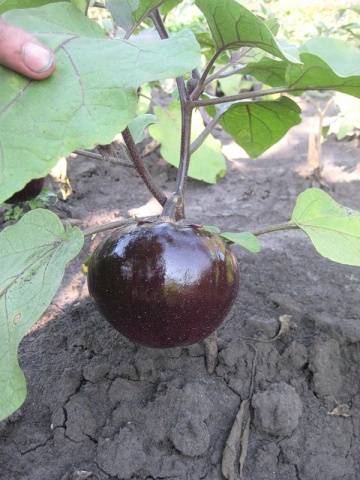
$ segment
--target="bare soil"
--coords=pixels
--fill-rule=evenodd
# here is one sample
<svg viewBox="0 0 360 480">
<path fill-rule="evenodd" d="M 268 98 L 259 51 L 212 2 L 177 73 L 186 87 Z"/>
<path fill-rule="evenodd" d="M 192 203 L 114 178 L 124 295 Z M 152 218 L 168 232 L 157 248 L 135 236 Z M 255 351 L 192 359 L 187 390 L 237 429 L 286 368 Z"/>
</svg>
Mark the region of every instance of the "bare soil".
<svg viewBox="0 0 360 480">
<path fill-rule="evenodd" d="M 220 353 L 215 374 L 209 375 L 206 370 L 203 344 L 181 349 L 153 350 L 133 345 L 111 328 L 97 311 L 87 293 L 86 278 L 80 267 L 90 251 L 90 245 L 68 270 L 62 288 L 52 306 L 21 344 L 20 360 L 28 382 L 28 398 L 19 412 L 0 424 L 0 480 L 83 480 L 128 479 L 220 480 L 222 451 L 241 402 L 248 397 L 255 351 L 257 357 L 251 411 L 252 417 L 248 450 L 244 471 L 244 480 L 358 480 L 360 476 L 360 317 L 360 270 L 332 263 L 318 256 L 307 239 L 299 232 L 290 231 L 262 237 L 263 252 L 255 256 L 236 248 L 241 272 L 241 287 L 234 309 L 218 332 Z M 286 139 L 257 161 L 240 158 L 229 161 L 229 174 L 215 186 L 189 181 L 187 208 L 191 219 L 230 230 L 240 230 L 288 220 L 298 193 L 309 187 L 309 181 L 299 173 L 306 162 L 307 142 L 306 128 L 315 120 L 309 115 L 304 125 L 292 130 Z M 69 175 L 75 192 L 66 203 L 59 203 L 54 209 L 64 218 L 71 218 L 84 226 L 127 216 L 129 209 L 145 204 L 150 197 L 133 170 L 108 162 L 99 162 L 81 158 L 69 162 Z M 341 203 L 360 210 L 359 176 L 355 166 L 360 160 L 360 151 L 356 141 L 338 143 L 332 139 L 324 144 L 325 177 L 330 193 Z M 160 185 L 171 192 L 176 174 L 154 154 L 146 159 Z M 279 329 L 279 317 L 284 314 L 291 315 L 289 333 L 273 343 L 254 341 L 272 338 Z"/>
</svg>

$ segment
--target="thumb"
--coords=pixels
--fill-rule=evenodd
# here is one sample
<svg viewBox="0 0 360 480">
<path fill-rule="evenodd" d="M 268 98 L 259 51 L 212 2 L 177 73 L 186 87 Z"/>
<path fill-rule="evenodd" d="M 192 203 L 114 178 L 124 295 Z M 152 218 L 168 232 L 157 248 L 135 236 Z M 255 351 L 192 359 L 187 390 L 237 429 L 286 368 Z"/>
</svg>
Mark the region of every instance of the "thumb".
<svg viewBox="0 0 360 480">
<path fill-rule="evenodd" d="M 6 23 L 0 17 L 0 64 L 9 68 L 32 79 L 40 80 L 46 78 L 52 74 L 55 68 L 55 60 L 54 53 L 29 34 L 20 29 Z"/>
</svg>

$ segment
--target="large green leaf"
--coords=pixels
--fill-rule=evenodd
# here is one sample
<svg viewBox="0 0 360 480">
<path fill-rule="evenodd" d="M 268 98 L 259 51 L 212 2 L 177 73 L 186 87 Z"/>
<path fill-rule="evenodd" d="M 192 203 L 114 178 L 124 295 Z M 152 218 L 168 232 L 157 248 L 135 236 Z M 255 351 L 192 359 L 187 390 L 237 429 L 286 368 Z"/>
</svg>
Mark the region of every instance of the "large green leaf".
<svg viewBox="0 0 360 480">
<path fill-rule="evenodd" d="M 330 67 L 317 56 L 309 54 L 304 54 L 300 56 L 304 60 L 304 65 L 299 68 L 289 68 L 287 71 L 287 83 L 292 89 L 296 89 L 300 91 L 307 90 L 334 90 L 349 94 L 360 98 L 360 75 L 349 77 L 341 77 L 333 72 Z"/>
<path fill-rule="evenodd" d="M 323 256 L 333 261 L 344 264 L 356 266 L 360 266 L 360 213 L 350 209 L 341 206 L 326 193 L 319 189 L 312 188 L 307 190 L 299 195 L 291 220 L 309 236 L 316 250 Z"/>
<path fill-rule="evenodd" d="M 6 21 L 26 30 L 30 33 L 32 33 L 53 48 L 60 48 L 59 38 L 60 36 L 60 42 L 65 41 L 69 42 L 72 36 L 91 37 L 105 39 L 106 33 L 97 23 L 85 18 L 83 14 L 73 5 L 67 2 L 57 2 L 37 8 L 21 9 L 8 12 L 2 16 Z"/>
<path fill-rule="evenodd" d="M 254 62 L 258 62 L 266 55 L 265 51 L 259 48 L 246 47 L 242 47 L 234 52 L 230 57 L 230 63 L 234 65 L 241 63 L 242 65 L 246 65 Z M 279 24 L 277 20 L 273 17 L 263 20 L 273 35 L 276 36 L 279 28 Z"/>
<path fill-rule="evenodd" d="M 286 61 L 280 61 L 265 57 L 258 62 L 248 64 L 241 72 L 252 75 L 259 80 L 272 87 L 287 86 L 293 89 L 299 88 L 299 91 L 310 90 L 334 90 L 355 96 L 360 98 L 360 51 L 350 44 L 335 39 L 318 37 L 306 42 L 299 50 L 302 64 L 296 64 Z"/>
<path fill-rule="evenodd" d="M 47 308 L 60 285 L 67 263 L 77 255 L 82 247 L 84 241 L 82 232 L 76 227 L 64 227 L 56 215 L 46 210 L 38 209 L 27 213 L 16 225 L 5 228 L 0 234 L 0 388 L 0 420 L 5 418 L 21 406 L 26 397 L 26 381 L 18 363 L 17 352 L 20 341 Z"/>
<path fill-rule="evenodd" d="M 350 44 L 335 39 L 327 38 L 316 38 L 307 42 L 300 50 L 300 57 L 303 65 L 289 65 L 286 74 L 287 83 L 291 88 L 295 88 L 299 87 L 299 90 L 320 89 L 335 90 L 355 96 L 360 98 L 360 51 Z"/>
<path fill-rule="evenodd" d="M 218 49 L 222 50 L 226 48 L 237 48 L 244 46 L 257 47 L 279 58 L 295 62 L 299 62 L 297 58 L 286 50 L 282 48 L 273 35 L 266 23 L 235 0 L 196 0 L 195 3 L 204 14 L 209 25 L 213 38 Z"/>
<path fill-rule="evenodd" d="M 257 157 L 281 139 L 288 131 L 292 127 L 301 122 L 300 109 L 297 103 L 284 96 L 276 100 L 241 103 L 234 104 L 224 113 L 219 122 L 226 132 L 230 134 L 237 143 L 252 157 Z M 215 109 L 211 108 L 209 112 L 214 115 Z"/>
<path fill-rule="evenodd" d="M 181 115 L 179 102 L 175 101 L 166 110 L 159 107 L 155 107 L 155 112 L 158 122 L 149 127 L 150 135 L 161 144 L 161 154 L 168 163 L 177 167 L 179 163 L 180 149 L 181 125 Z M 195 151 L 191 158 L 189 173 L 190 177 L 209 183 L 216 183 L 219 178 L 223 177 L 226 171 L 226 164 L 223 156 L 221 152 L 221 143 L 212 136 L 210 134 L 200 148 Z M 192 131 L 193 136 L 192 140 L 201 132 L 204 127 L 200 113 L 196 111 L 193 116 Z"/>
<path fill-rule="evenodd" d="M 0 0 L 0 14 L 1 14 L 9 10 L 17 9 L 22 8 L 32 8 L 42 6 L 46 4 L 66 1 L 68 0 Z"/>
<path fill-rule="evenodd" d="M 134 30 L 144 19 L 150 12 L 166 3 L 171 7 L 174 8 L 179 1 L 175 2 L 172 0 L 106 0 L 106 6 L 111 12 L 115 23 L 124 29 L 128 33 Z"/>
<path fill-rule="evenodd" d="M 299 49 L 300 53 L 308 53 L 319 57 L 339 76 L 343 77 L 360 76 L 360 50 L 353 45 L 337 39 L 324 37 L 316 37 L 308 41 Z"/>
<path fill-rule="evenodd" d="M 199 47 L 192 33 L 188 31 L 177 34 L 166 40 L 135 40 L 128 42 L 117 39 L 108 39 L 100 28 L 69 3 L 58 3 L 34 9 L 11 11 L 4 15 L 5 19 L 36 34 L 38 38 L 56 51 L 57 70 L 51 78 L 40 82 L 30 81 L 0 66 L 0 204 L 33 178 L 45 176 L 56 163 L 59 157 L 65 156 L 79 148 L 91 148 L 97 144 L 108 144 L 136 115 L 137 97 L 134 90 L 144 82 L 172 77 L 183 74 L 197 65 L 200 57 Z"/>
</svg>

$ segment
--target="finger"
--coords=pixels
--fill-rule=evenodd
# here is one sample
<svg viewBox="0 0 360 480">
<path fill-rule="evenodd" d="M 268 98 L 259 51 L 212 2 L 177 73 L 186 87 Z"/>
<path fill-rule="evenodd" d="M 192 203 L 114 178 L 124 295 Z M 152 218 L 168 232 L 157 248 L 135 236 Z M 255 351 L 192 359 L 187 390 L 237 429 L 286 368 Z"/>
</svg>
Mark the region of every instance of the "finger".
<svg viewBox="0 0 360 480">
<path fill-rule="evenodd" d="M 0 64 L 7 67 L 32 79 L 42 79 L 46 78 L 52 74 L 55 68 L 55 60 L 54 53 L 29 34 L 4 22 L 0 17 Z"/>
</svg>

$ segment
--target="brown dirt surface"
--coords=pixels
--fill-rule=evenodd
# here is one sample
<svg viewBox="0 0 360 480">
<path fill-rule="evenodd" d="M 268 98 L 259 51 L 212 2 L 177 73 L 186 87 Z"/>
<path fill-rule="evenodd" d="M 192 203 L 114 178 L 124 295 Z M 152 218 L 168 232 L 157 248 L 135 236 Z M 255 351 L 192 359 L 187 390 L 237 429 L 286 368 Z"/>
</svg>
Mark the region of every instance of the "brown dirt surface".
<svg viewBox="0 0 360 480">
<path fill-rule="evenodd" d="M 234 308 L 219 331 L 219 358 L 215 373 L 210 376 L 206 370 L 203 345 L 167 350 L 153 350 L 134 345 L 111 328 L 97 311 L 87 293 L 86 278 L 79 268 L 93 246 L 88 240 L 86 251 L 69 267 L 60 292 L 47 312 L 21 344 L 20 361 L 28 382 L 28 397 L 22 408 L 0 426 L 0 480 L 161 480 L 220 480 L 222 452 L 241 402 L 248 396 L 255 347 L 257 356 L 248 450 L 243 474 L 245 480 L 356 480 L 360 478 L 360 395 L 359 391 L 360 337 L 360 269 L 333 264 L 318 256 L 305 236 L 295 230 L 262 237 L 263 251 L 256 256 L 235 248 L 240 266 L 240 291 Z M 236 157 L 228 161 L 229 173 L 216 186 L 189 181 L 187 204 L 188 216 L 198 222 L 231 230 L 245 230 L 287 220 L 298 193 L 311 186 L 301 173 L 306 162 L 307 130 L 315 118 L 308 114 L 303 125 L 293 129 L 286 138 L 257 161 Z M 64 218 L 71 218 L 83 226 L 128 216 L 130 209 L 146 204 L 150 197 L 134 171 L 112 163 L 79 158 L 69 161 L 69 174 L 74 192 L 67 202 L 59 202 L 54 210 Z M 356 140 L 339 143 L 332 139 L 323 145 L 324 175 L 329 192 L 342 204 L 360 210 L 359 172 L 360 150 Z M 159 184 L 169 192 L 173 188 L 175 172 L 154 154 L 146 160 Z M 267 339 L 276 335 L 282 314 L 291 315 L 289 332 L 273 343 L 255 342 L 247 338 Z"/>
</svg>

